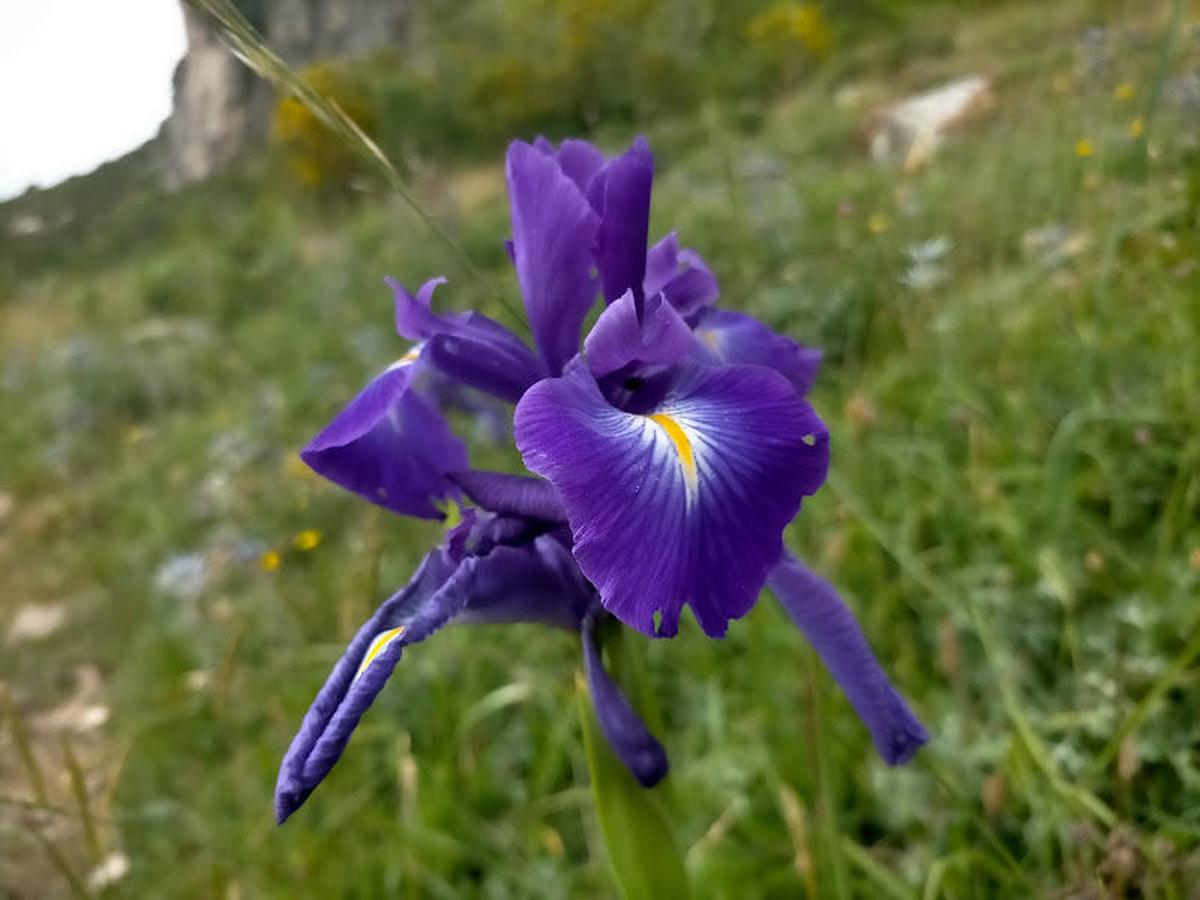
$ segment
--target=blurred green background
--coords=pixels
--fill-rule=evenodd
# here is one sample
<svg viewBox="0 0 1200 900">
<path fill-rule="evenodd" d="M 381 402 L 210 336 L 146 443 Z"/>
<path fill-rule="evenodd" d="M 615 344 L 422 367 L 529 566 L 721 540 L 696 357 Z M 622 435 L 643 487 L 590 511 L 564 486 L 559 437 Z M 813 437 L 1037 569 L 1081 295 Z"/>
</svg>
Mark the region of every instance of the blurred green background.
<svg viewBox="0 0 1200 900">
<path fill-rule="evenodd" d="M 318 60 L 307 75 L 376 138 L 428 208 L 507 298 L 518 295 L 501 243 L 508 233 L 501 158 L 511 137 L 586 135 L 612 151 L 645 132 L 657 157 L 652 239 L 675 227 L 722 281 L 722 301 L 827 352 L 813 402 L 833 432 L 832 477 L 787 533 L 790 546 L 842 588 L 886 666 L 935 736 L 909 767 L 891 771 L 877 759 L 860 724 L 781 610 L 765 601 L 718 643 L 692 629 L 645 649 L 673 766 L 665 794 L 699 898 L 1200 897 L 1200 5 L 1191 1 L 692 3 L 681 0 L 479 0 L 416 5 L 408 45 L 355 60 Z M 438 526 L 394 518 L 308 475 L 294 454 L 371 375 L 402 354 L 382 277 L 453 276 L 438 302 L 506 316 L 419 220 L 298 103 L 276 103 L 266 149 L 212 178 L 168 194 L 159 186 L 153 147 L 0 211 L 0 575 L 0 895 L 170 897 L 607 897 L 615 895 L 594 820 L 574 703 L 575 639 L 535 628 L 449 629 L 408 655 L 329 779 L 284 829 L 272 825 L 271 796 L 278 759 L 345 640 L 438 537 Z M 991 88 L 928 158 L 884 147 L 891 103 L 967 75 L 987 78 Z M 478 464 L 519 465 L 469 417 L 457 417 Z"/>
</svg>

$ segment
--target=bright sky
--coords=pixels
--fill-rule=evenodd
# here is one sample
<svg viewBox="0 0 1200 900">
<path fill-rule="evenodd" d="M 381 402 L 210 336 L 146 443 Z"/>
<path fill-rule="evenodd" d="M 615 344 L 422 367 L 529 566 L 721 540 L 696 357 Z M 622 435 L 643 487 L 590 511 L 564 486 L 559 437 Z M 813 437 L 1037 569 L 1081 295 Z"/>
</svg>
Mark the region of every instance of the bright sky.
<svg viewBox="0 0 1200 900">
<path fill-rule="evenodd" d="M 0 0 L 0 199 L 20 194 L 29 184 L 48 186 L 124 154 L 153 136 L 171 108 L 171 75 L 185 48 L 182 13 L 176 0 Z"/>
</svg>

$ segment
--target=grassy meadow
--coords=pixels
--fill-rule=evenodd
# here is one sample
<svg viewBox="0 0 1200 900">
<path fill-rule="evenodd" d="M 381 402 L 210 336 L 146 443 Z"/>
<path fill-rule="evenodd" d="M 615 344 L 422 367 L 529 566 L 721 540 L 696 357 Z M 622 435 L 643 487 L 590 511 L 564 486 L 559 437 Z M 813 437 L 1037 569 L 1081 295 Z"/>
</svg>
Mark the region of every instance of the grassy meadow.
<svg viewBox="0 0 1200 900">
<path fill-rule="evenodd" d="M 717 643 L 688 621 L 678 639 L 644 647 L 673 769 L 662 792 L 699 898 L 1200 898 L 1200 34 L 1200 5 L 1059 2 L 936 8 L 844 45 L 789 90 L 638 122 L 658 159 L 651 238 L 676 227 L 719 276 L 723 301 L 827 352 L 813 402 L 833 432 L 831 479 L 788 531 L 788 545 L 840 587 L 891 674 L 934 736 L 906 769 L 884 767 L 855 716 L 780 608 L 767 599 Z M 474 279 L 405 205 L 368 179 L 345 198 L 311 197 L 261 164 L 164 197 L 125 169 L 0 207 L 0 225 L 41 203 L 52 226 L 37 236 L 4 234 L 0 265 L 0 897 L 615 897 L 592 808 L 575 701 L 576 639 L 537 628 L 449 629 L 408 653 L 330 777 L 286 827 L 273 825 L 271 796 L 279 758 L 343 643 L 439 536 L 438 525 L 395 518 L 307 474 L 295 453 L 373 374 L 399 356 L 385 274 L 414 285 L 443 272 L 442 308 L 482 308 L 511 323 L 492 295 L 518 296 L 502 245 L 508 229 L 500 141 L 483 162 L 408 161 L 415 193 L 484 273 Z M 992 109 L 961 128 L 928 164 L 911 174 L 869 159 L 863 127 L 874 108 L 936 83 L 973 73 L 993 79 Z M 478 465 L 518 469 L 519 459 L 469 416 L 454 414 Z M 634 131 L 600 121 L 593 138 L 615 150 Z"/>
</svg>

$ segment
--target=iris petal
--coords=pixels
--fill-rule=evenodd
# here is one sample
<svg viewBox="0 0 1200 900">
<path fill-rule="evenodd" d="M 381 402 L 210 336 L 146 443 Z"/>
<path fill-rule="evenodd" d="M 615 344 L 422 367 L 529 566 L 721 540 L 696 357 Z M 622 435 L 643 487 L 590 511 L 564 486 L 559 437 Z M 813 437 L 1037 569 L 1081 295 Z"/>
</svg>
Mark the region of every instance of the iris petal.
<svg viewBox="0 0 1200 900">
<path fill-rule="evenodd" d="M 425 558 L 410 584 L 383 603 L 358 632 L 320 690 L 282 762 L 276 789 L 276 818 L 281 823 L 302 804 L 338 761 L 359 721 L 392 674 L 404 650 L 452 622 L 534 622 L 578 629 L 592 596 L 565 546 L 549 535 L 530 536 L 528 530 L 490 527 L 505 524 L 501 518 L 472 516 L 450 535 L 445 545 Z M 496 537 L 521 540 L 521 546 L 496 545 Z M 478 556 L 472 555 L 471 544 L 477 545 Z"/>
<path fill-rule="evenodd" d="M 791 381 L 800 396 L 805 397 L 813 385 L 819 370 L 822 356 L 821 350 L 804 347 L 790 338 L 776 332 L 752 316 L 737 312 L 710 308 L 702 310 L 694 321 L 695 334 L 713 358 L 724 363 L 760 365 L 775 369 Z"/>
<path fill-rule="evenodd" d="M 683 359 L 693 347 L 692 331 L 671 305 L 658 294 L 648 297 L 639 318 L 632 292 L 628 290 L 622 297 L 607 307 L 600 315 L 584 342 L 584 352 L 589 368 L 597 378 L 617 371 L 634 362 L 652 365 L 668 365 Z"/>
<path fill-rule="evenodd" d="M 715 301 L 719 295 L 719 287 L 715 277 L 699 255 L 692 250 L 679 248 L 677 234 L 671 232 L 649 249 L 647 258 L 644 288 L 647 297 L 661 292 L 682 317 L 689 319 Z"/>
<path fill-rule="evenodd" d="M 815 491 L 824 480 L 828 459 L 828 434 L 814 412 L 779 374 L 757 366 L 682 367 L 662 401 L 644 416 L 610 406 L 587 367 L 578 360 L 560 378 L 543 380 L 529 390 L 516 409 L 515 436 L 527 468 L 549 480 L 559 492 L 573 535 L 575 557 L 609 611 L 631 626 L 649 635 L 674 636 L 683 605 L 690 605 L 706 634 L 722 636 L 729 620 L 746 614 L 782 553 L 781 531 L 798 511 L 802 497 Z"/>
<path fill-rule="evenodd" d="M 668 773 L 669 763 L 665 749 L 649 730 L 603 666 L 593 632 L 592 622 L 589 618 L 583 625 L 582 640 L 585 673 L 592 702 L 603 733 L 616 754 L 630 772 L 643 787 L 650 788 L 657 784 Z"/>
<path fill-rule="evenodd" d="M 467 468 L 467 450 L 433 406 L 413 389 L 413 380 L 420 368 L 420 361 L 403 361 L 379 375 L 300 453 L 302 460 L 322 476 L 372 502 L 398 513 L 432 519 L 443 517 L 435 504 L 457 494 L 445 473 Z"/>
<path fill-rule="evenodd" d="M 578 349 L 581 325 L 594 301 L 598 289 L 592 270 L 591 248 L 595 244 L 599 220 L 578 186 L 562 169 L 554 157 L 524 142 L 514 142 L 509 148 L 506 167 L 513 229 L 512 254 L 533 335 L 550 373 L 557 374 Z"/>
<path fill-rule="evenodd" d="M 812 645 L 866 726 L 880 755 L 889 765 L 898 765 L 908 761 L 929 739 L 928 733 L 890 683 L 853 616 L 830 584 L 788 555 L 769 576 L 768 585 Z"/>
<path fill-rule="evenodd" d="M 429 361 L 443 373 L 461 383 L 514 403 L 528 387 L 546 374 L 545 369 L 524 342 L 501 324 L 477 312 L 441 316 L 431 309 L 433 291 L 446 280 L 441 278 L 427 281 L 414 297 L 399 281 L 390 278 L 386 280 L 394 291 L 397 330 L 402 336 L 426 342 Z"/>
<path fill-rule="evenodd" d="M 633 291 L 637 304 L 641 302 L 645 275 L 651 191 L 654 168 L 653 158 L 644 138 L 638 137 L 627 152 L 611 160 L 592 178 L 588 188 L 588 199 L 600 216 L 600 226 L 596 241 L 596 262 L 600 272 L 604 296 L 609 303 L 619 298 L 628 290 Z"/>
</svg>

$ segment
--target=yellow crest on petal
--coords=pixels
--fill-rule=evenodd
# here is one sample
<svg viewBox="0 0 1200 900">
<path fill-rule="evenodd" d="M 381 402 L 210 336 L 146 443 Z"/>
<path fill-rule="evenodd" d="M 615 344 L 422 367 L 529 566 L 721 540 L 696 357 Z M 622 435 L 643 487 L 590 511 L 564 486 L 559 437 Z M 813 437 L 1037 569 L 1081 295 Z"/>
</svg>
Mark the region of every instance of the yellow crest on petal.
<svg viewBox="0 0 1200 900">
<path fill-rule="evenodd" d="M 674 418 L 666 414 L 656 413 L 647 417 L 661 428 L 673 445 L 682 465 L 689 494 L 694 492 L 697 486 L 698 480 L 695 460 L 691 441 L 684 429 Z"/>
<path fill-rule="evenodd" d="M 355 676 L 356 680 L 362 675 L 373 661 L 394 641 L 399 638 L 406 628 L 402 625 L 380 633 L 372 641 Z"/>
</svg>

